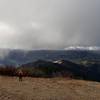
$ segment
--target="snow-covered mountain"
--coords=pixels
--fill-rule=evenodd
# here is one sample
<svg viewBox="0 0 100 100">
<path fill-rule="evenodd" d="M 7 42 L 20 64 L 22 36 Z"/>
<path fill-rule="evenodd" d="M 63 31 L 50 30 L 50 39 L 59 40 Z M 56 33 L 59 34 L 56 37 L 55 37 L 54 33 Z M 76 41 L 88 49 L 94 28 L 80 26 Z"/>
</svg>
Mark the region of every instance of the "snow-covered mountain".
<svg viewBox="0 0 100 100">
<path fill-rule="evenodd" d="M 64 49 L 65 50 L 85 50 L 96 51 L 100 50 L 100 47 L 96 46 L 70 46 Z"/>
</svg>

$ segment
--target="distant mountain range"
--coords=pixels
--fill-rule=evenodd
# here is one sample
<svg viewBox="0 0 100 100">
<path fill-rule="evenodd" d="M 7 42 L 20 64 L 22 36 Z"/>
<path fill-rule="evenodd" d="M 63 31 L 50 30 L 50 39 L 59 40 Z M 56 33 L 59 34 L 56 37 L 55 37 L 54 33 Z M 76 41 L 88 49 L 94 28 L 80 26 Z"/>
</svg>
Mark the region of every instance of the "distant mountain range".
<svg viewBox="0 0 100 100">
<path fill-rule="evenodd" d="M 98 49 L 93 50 L 79 49 L 74 49 L 70 50 L 72 49 L 68 50 L 70 49 L 64 50 L 32 50 L 28 51 L 22 50 L 16 50 L 4 49 L 0 49 L 0 64 L 7 65 L 18 65 L 27 63 L 33 61 L 39 60 L 39 59 L 51 61 L 58 60 L 67 60 L 76 61 L 87 60 L 91 60 L 100 61 L 100 50 Z"/>
<path fill-rule="evenodd" d="M 67 50 L 86 50 L 95 51 L 100 50 L 100 47 L 96 46 L 70 46 L 64 49 Z"/>
<path fill-rule="evenodd" d="M 5 66 L 6 65 L 20 66 L 17 68 L 21 68 L 28 69 L 29 72 L 32 73 L 33 76 L 43 76 L 41 75 L 48 76 L 60 76 L 57 74 L 64 75 L 71 75 L 76 78 L 78 78 L 78 77 L 83 79 L 90 80 L 100 81 L 100 77 L 99 79 L 100 73 L 100 52 L 99 48 L 97 49 L 78 49 L 77 48 L 75 49 L 57 50 L 31 50 L 27 51 L 23 50 L 16 50 L 4 49 L 0 49 L 0 64 Z"/>
</svg>

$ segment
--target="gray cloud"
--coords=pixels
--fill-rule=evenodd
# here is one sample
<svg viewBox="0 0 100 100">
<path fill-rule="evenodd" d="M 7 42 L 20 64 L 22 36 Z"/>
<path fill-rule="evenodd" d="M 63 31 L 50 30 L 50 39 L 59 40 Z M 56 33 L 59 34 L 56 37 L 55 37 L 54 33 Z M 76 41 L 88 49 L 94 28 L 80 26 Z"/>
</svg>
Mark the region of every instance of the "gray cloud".
<svg viewBox="0 0 100 100">
<path fill-rule="evenodd" d="M 29 49 L 61 49 L 65 48 L 70 45 L 99 46 L 100 46 L 99 41 L 100 33 L 100 15 L 99 11 L 100 7 L 100 1 L 98 0 L 48 0 L 0 0 L 0 47 L 3 48 L 10 48 Z"/>
</svg>

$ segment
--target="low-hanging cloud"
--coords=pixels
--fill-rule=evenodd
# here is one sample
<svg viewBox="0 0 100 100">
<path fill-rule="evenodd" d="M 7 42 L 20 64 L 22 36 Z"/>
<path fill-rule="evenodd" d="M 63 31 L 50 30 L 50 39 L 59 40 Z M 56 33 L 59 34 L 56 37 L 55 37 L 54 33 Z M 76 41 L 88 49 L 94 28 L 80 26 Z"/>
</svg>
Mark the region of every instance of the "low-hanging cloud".
<svg viewBox="0 0 100 100">
<path fill-rule="evenodd" d="M 73 45 L 96 46 L 100 46 L 99 42 L 100 42 L 99 38 L 100 36 L 100 15 L 99 11 L 100 7 L 100 1 L 98 0 L 48 0 L 0 0 L 0 48 L 4 48 L 23 49 L 62 49 L 67 47 L 68 46 Z"/>
</svg>

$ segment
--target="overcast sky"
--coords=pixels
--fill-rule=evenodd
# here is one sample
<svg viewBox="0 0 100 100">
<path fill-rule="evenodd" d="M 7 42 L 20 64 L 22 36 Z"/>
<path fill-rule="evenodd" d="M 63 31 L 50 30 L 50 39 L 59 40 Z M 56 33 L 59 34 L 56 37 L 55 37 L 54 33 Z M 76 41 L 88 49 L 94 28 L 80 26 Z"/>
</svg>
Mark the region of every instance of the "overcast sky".
<svg viewBox="0 0 100 100">
<path fill-rule="evenodd" d="M 24 49 L 63 49 L 71 45 L 78 46 L 76 45 L 89 46 L 100 46 L 100 19 L 100 0 L 0 0 L 0 48 L 5 48 Z"/>
</svg>

